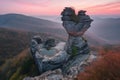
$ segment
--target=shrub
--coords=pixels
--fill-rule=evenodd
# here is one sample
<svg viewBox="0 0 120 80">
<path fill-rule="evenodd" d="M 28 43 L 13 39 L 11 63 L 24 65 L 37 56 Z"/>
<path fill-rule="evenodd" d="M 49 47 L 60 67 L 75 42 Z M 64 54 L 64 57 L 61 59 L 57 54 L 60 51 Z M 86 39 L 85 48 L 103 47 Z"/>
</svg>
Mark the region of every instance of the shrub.
<svg viewBox="0 0 120 80">
<path fill-rule="evenodd" d="M 105 54 L 103 55 L 102 53 L 102 57 L 88 67 L 86 69 L 84 72 L 79 74 L 77 78 L 79 79 L 77 80 L 120 80 L 120 56 L 119 52 L 112 52 L 110 53 Z"/>
</svg>

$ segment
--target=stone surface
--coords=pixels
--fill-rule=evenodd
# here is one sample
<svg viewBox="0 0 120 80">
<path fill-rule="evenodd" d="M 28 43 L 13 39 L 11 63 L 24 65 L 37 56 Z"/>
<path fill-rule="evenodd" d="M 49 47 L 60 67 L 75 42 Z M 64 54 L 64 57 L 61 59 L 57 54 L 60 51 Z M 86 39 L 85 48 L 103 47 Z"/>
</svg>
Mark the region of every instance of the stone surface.
<svg viewBox="0 0 120 80">
<path fill-rule="evenodd" d="M 77 16 L 75 13 L 75 10 L 71 8 L 67 7 L 63 10 L 63 11 L 61 15 L 62 15 L 62 19 L 64 28 L 65 28 L 69 35 L 74 36 L 82 36 L 86 30 L 90 27 L 91 22 L 93 21 L 89 16 L 84 13 L 87 11 L 81 10 L 79 11 Z M 78 34 L 82 32 L 83 32 L 82 34 Z M 70 33 L 74 33 L 74 35 L 72 34 Z"/>
<path fill-rule="evenodd" d="M 31 42 L 32 43 L 30 48 L 31 50 L 32 55 L 35 61 L 41 75 L 37 77 L 31 78 L 30 77 L 23 79 L 26 80 L 73 80 L 76 76 L 78 74 L 83 71 L 84 71 L 84 67 L 88 65 L 90 61 L 91 62 L 93 61 L 89 58 L 94 58 L 96 57 L 91 57 L 90 50 L 88 46 L 87 42 L 82 36 L 85 32 L 90 26 L 91 22 L 93 21 L 89 16 L 84 13 L 87 11 L 81 10 L 79 11 L 77 16 L 75 13 L 75 10 L 69 7 L 67 7 L 62 11 L 61 15 L 62 15 L 63 26 L 66 30 L 68 34 L 68 39 L 66 43 L 65 42 L 61 42 L 56 44 L 54 39 L 47 39 L 46 41 L 42 41 L 42 39 L 38 39 L 41 37 L 37 37 L 37 40 L 34 36 Z"/>
<path fill-rule="evenodd" d="M 52 39 L 47 39 L 44 44 L 44 48 L 48 49 L 49 51 L 50 48 L 55 46 L 56 44 L 55 45 L 55 40 L 51 38 Z"/>
<path fill-rule="evenodd" d="M 66 65 L 67 66 L 69 67 L 72 66 L 70 69 L 70 70 L 69 74 L 65 75 L 67 74 L 64 74 L 60 68 L 55 70 L 50 71 L 52 70 L 50 70 L 46 72 L 39 76 L 31 77 L 27 77 L 22 80 L 75 80 L 76 76 L 77 73 L 78 75 L 78 73 L 83 71 L 85 66 L 87 66 L 98 57 L 96 56 L 97 52 L 95 52 L 91 51 L 91 54 L 90 52 L 89 57 L 86 55 L 82 56 L 78 56 L 80 57 L 78 61 L 77 59 L 79 58 L 77 57 L 75 62 L 74 61 L 75 60 L 71 61 L 70 65 L 71 64 L 70 66 Z M 87 58 L 85 61 L 84 58 Z M 80 65 L 77 64 L 78 62 L 79 64 Z M 73 76 L 71 76 L 72 73 Z M 71 63 L 73 62 L 74 62 L 75 63 Z"/>
</svg>

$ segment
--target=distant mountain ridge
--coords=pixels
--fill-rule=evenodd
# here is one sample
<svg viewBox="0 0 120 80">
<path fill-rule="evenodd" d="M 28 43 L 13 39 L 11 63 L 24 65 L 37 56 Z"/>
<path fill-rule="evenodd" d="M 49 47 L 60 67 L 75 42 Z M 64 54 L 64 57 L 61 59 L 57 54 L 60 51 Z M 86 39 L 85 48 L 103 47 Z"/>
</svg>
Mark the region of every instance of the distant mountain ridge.
<svg viewBox="0 0 120 80">
<path fill-rule="evenodd" d="M 60 24 L 56 22 L 53 22 L 48 20 L 44 20 L 44 19 L 36 18 L 31 16 L 23 15 L 23 14 L 4 14 L 4 15 L 0 15 L 0 25 L 3 25 L 4 26 L 4 25 L 7 25 L 7 26 L 12 26 L 12 23 L 13 21 L 17 20 L 18 22 L 20 21 L 21 23 L 23 22 L 26 23 L 27 26 L 29 22 L 29 24 L 33 24 L 30 26 L 35 25 L 34 27 L 36 27 L 36 26 L 38 27 L 37 25 L 39 25 L 40 28 L 40 25 L 42 25 L 48 28 L 50 27 L 50 28 L 60 28 L 59 26 L 60 26 Z M 18 24 L 18 23 L 14 23 L 14 24 Z M 18 27 L 19 25 L 17 25 Z M 57 27 L 56 25 L 58 25 Z M 6 24 L 9 24 L 9 25 Z M 25 25 L 25 24 L 22 24 Z M 22 27 L 22 26 L 19 26 Z M 18 20 L 20 20 L 18 21 Z M 45 22 L 47 22 L 45 23 Z M 48 23 L 46 24 L 46 23 Z M 14 25 L 13 26 L 14 27 Z M 7 21 L 7 22 L 6 21 Z M 51 25 L 52 25 L 52 26 Z M 16 26 L 15 26 L 16 27 Z"/>
<path fill-rule="evenodd" d="M 17 29 L 25 31 L 38 32 L 48 33 L 49 35 L 49 33 L 54 34 L 56 33 L 57 35 L 57 33 L 62 35 L 63 33 L 64 32 L 64 33 L 66 32 L 62 30 L 59 28 L 62 28 L 62 25 L 59 23 L 54 22 L 50 21 L 37 18 L 36 18 L 29 16 L 18 14 L 7 14 L 3 15 L 0 15 L 0 27 L 8 28 L 12 29 L 16 29 L 19 30 Z"/>
<path fill-rule="evenodd" d="M 94 19 L 94 20 L 90 29 L 88 30 L 91 31 L 101 38 L 106 39 L 109 43 L 114 44 L 118 44 L 119 43 L 120 45 L 120 34 L 119 36 L 120 32 L 120 18 L 101 18 L 97 19 Z"/>
<path fill-rule="evenodd" d="M 63 28 L 61 23 L 54 22 L 50 21 L 37 18 L 35 18 L 33 17 L 20 14 L 6 14 L 4 15 L 0 15 L 0 27 L 6 28 L 9 29 L 17 30 L 22 31 L 34 32 L 38 32 L 43 33 L 50 34 L 61 37 L 62 38 L 68 38 L 65 36 L 67 36 L 66 32 Z M 99 38 L 94 35 L 93 34 L 95 33 L 90 34 L 92 33 L 89 34 L 89 32 L 85 32 L 88 33 L 87 36 L 85 35 L 88 39 L 89 42 L 90 40 L 90 43 L 95 44 L 97 43 L 102 44 L 106 44 L 106 40 L 105 42 L 104 40 Z M 92 25 L 90 29 L 93 27 Z M 93 41 L 94 40 L 96 41 Z"/>
</svg>

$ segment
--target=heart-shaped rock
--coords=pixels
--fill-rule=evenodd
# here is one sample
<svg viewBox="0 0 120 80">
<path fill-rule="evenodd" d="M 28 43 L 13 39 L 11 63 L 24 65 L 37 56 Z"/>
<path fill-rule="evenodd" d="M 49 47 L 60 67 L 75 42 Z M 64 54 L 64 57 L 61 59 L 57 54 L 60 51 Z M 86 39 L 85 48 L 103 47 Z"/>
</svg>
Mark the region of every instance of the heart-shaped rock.
<svg viewBox="0 0 120 80">
<path fill-rule="evenodd" d="M 83 10 L 80 10 L 76 16 L 75 11 L 74 9 L 70 7 L 66 7 L 62 12 L 61 14 L 62 16 L 61 20 L 62 18 L 64 28 L 65 28 L 69 35 L 74 36 L 82 36 L 86 30 L 90 27 L 91 22 L 93 21 L 89 16 L 85 14 L 87 12 Z"/>
</svg>

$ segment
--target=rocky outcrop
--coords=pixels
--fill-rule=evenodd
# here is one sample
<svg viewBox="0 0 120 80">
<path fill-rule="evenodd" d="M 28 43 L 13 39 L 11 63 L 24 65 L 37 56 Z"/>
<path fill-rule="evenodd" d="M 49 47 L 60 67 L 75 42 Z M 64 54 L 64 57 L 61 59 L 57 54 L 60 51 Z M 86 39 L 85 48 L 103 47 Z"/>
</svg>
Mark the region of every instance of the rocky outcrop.
<svg viewBox="0 0 120 80">
<path fill-rule="evenodd" d="M 34 59 L 41 75 L 36 79 L 36 77 L 32 78 L 26 78 L 23 80 L 62 80 L 69 80 L 75 78 L 76 75 L 84 70 L 84 66 L 88 64 L 90 56 L 90 50 L 88 46 L 87 42 L 82 36 L 88 28 L 89 28 L 92 21 L 89 16 L 84 13 L 87 11 L 81 10 L 79 11 L 77 16 L 75 13 L 75 10 L 69 7 L 67 7 L 62 11 L 61 15 L 62 15 L 63 26 L 67 32 L 68 34 L 68 40 L 65 44 L 65 42 L 62 42 L 56 43 L 54 39 L 49 39 L 45 41 L 41 41 L 43 40 L 38 36 L 33 37 L 31 47 L 31 52 Z M 59 73 L 56 73 L 57 72 Z"/>
<path fill-rule="evenodd" d="M 76 78 L 76 76 L 66 75 L 65 76 L 60 68 L 55 70 L 50 70 L 46 72 L 39 76 L 33 77 L 27 77 L 22 80 L 75 80 Z M 88 59 L 87 59 L 83 61 L 79 62 L 79 66 L 73 67 L 72 66 L 73 71 L 73 75 L 75 73 L 76 75 L 77 71 L 76 73 L 76 67 L 80 68 L 78 69 L 82 71 L 83 71 L 85 67 L 86 66 L 87 66 L 92 62 L 95 60 L 96 60 L 97 56 L 96 57 L 97 52 L 90 52 L 93 53 L 89 55 Z M 80 59 L 82 57 L 81 55 Z"/>
</svg>

